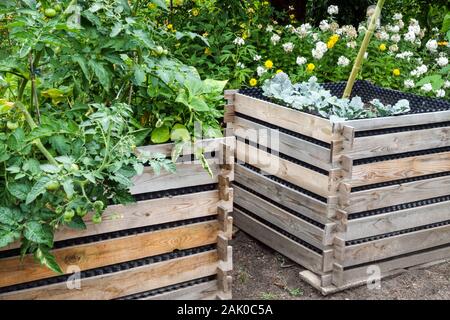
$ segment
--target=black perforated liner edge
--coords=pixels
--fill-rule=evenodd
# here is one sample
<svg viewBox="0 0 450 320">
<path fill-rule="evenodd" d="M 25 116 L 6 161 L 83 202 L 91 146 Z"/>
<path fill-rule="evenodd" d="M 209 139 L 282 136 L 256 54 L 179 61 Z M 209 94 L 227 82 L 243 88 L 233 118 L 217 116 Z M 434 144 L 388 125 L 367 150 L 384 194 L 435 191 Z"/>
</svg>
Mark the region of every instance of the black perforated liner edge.
<svg viewBox="0 0 450 320">
<path fill-rule="evenodd" d="M 103 241 L 115 239 L 139 234 L 152 232 L 189 225 L 197 223 L 212 221 L 217 219 L 217 215 L 212 215 L 210 216 L 202 217 L 171 222 L 135 228 L 100 234 L 58 241 L 54 243 L 53 250 L 58 249 Z M 17 256 L 20 256 L 20 249 L 11 249 L 13 250 L 1 251 L 0 254 L 0 259 Z"/>
<path fill-rule="evenodd" d="M 136 201 L 142 201 L 172 197 L 196 193 L 200 192 L 211 191 L 218 189 L 218 184 L 213 182 L 212 184 L 202 185 L 198 186 L 186 187 L 172 189 L 157 191 L 146 193 L 137 194 L 133 196 Z"/>
<path fill-rule="evenodd" d="M 127 296 L 122 297 L 115 300 L 137 300 L 158 295 L 175 291 L 184 288 L 192 287 L 192 286 L 212 281 L 218 278 L 214 275 L 212 276 L 204 277 L 184 282 L 164 287 L 148 291 Z"/>
<path fill-rule="evenodd" d="M 360 96 L 364 102 L 368 102 L 374 99 L 378 99 L 385 104 L 394 104 L 402 99 L 406 99 L 410 102 L 411 112 L 400 114 L 402 115 L 427 113 L 450 110 L 450 102 L 445 100 L 420 96 L 391 89 L 383 88 L 377 86 L 367 81 L 361 80 L 357 80 L 354 85 L 351 97 Z M 335 83 L 324 83 L 322 84 L 325 89 L 330 91 L 333 96 L 341 97 L 344 91 L 347 82 L 337 82 Z M 264 96 L 261 88 L 245 88 L 238 91 L 241 94 L 262 100 L 272 102 L 272 100 Z M 322 117 L 319 114 L 311 113 L 317 116 Z"/>
<path fill-rule="evenodd" d="M 93 277 L 117 272 L 142 266 L 179 258 L 193 255 L 205 252 L 216 250 L 216 244 L 213 245 L 209 245 L 183 250 L 173 252 L 160 255 L 152 256 L 141 259 L 131 261 L 99 268 L 82 271 L 80 274 L 81 279 Z M 49 278 L 0 288 L 0 295 L 9 292 L 22 290 L 44 286 L 57 283 L 65 282 L 73 274 L 69 274 L 65 275 Z"/>
<path fill-rule="evenodd" d="M 381 135 L 390 134 L 401 132 L 416 131 L 429 129 L 449 127 L 450 125 L 450 120 L 445 122 L 441 122 L 422 124 L 418 125 L 406 126 L 401 126 L 392 128 L 378 129 L 371 130 L 355 131 L 355 138 L 360 138 L 364 137 Z"/>
<path fill-rule="evenodd" d="M 324 254 L 322 250 L 303 240 L 291 234 L 279 227 L 269 222 L 254 214 L 248 210 L 236 204 L 234 204 L 234 208 L 237 209 L 242 212 L 254 219 L 258 221 L 268 227 L 276 231 L 289 238 L 295 242 L 317 253 L 322 254 Z"/>
<path fill-rule="evenodd" d="M 369 237 L 363 238 L 347 241 L 345 242 L 346 246 L 349 246 L 356 245 L 368 242 L 376 241 L 381 239 L 388 238 L 395 236 L 414 232 L 438 227 L 448 225 L 450 224 L 450 220 L 446 220 L 446 221 L 435 223 L 417 227 L 405 229 L 393 232 L 386 233 Z"/>
</svg>

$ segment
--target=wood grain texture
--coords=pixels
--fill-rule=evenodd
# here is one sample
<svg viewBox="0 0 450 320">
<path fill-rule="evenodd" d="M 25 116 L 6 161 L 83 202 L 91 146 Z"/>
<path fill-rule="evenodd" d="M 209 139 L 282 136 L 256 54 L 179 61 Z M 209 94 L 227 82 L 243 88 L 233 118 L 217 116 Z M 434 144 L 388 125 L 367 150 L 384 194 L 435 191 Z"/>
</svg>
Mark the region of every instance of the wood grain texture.
<svg viewBox="0 0 450 320">
<path fill-rule="evenodd" d="M 108 240 L 54 250 L 53 253 L 58 263 L 63 271 L 69 270 L 70 266 L 76 265 L 82 271 L 106 266 L 172 252 L 176 250 L 183 250 L 210 244 L 216 243 L 220 227 L 218 221 L 212 221 L 179 227 Z M 46 278 L 54 277 L 55 273 L 47 268 L 40 266 L 35 260 L 33 256 L 27 255 L 21 263 L 20 257 L 0 259 L 0 287 L 33 281 Z"/>
<path fill-rule="evenodd" d="M 114 299 L 171 285 L 203 277 L 214 275 L 216 273 L 219 261 L 216 250 L 185 257 L 138 267 L 109 274 L 87 278 L 81 280 L 81 290 L 69 290 L 65 282 L 19 291 L 11 292 L 0 295 L 0 300 L 99 300 L 105 300 Z"/>
<path fill-rule="evenodd" d="M 284 159 L 280 158 L 275 155 L 271 154 L 237 140 L 236 155 L 238 161 L 242 161 L 276 176 L 291 183 L 325 197 L 333 193 L 329 190 L 331 183 L 329 177 Z"/>
<path fill-rule="evenodd" d="M 336 261 L 344 267 L 375 261 L 394 256 L 417 251 L 434 247 L 450 243 L 450 225 L 446 225 L 438 227 L 408 233 L 350 246 L 346 246 L 342 248 L 336 248 L 335 253 Z"/>
<path fill-rule="evenodd" d="M 328 212 L 333 210 L 335 206 L 331 203 L 325 203 L 318 200 L 307 195 L 285 186 L 241 165 L 237 164 L 235 167 L 236 181 L 237 182 L 256 191 L 260 194 L 265 196 L 291 209 L 301 213 L 310 218 L 324 224 L 328 222 Z"/>
<path fill-rule="evenodd" d="M 235 185 L 235 203 L 252 213 L 293 235 L 309 243 L 318 248 L 323 249 L 331 243 L 324 244 L 328 238 L 325 234 L 324 230 L 278 207 Z"/>
<path fill-rule="evenodd" d="M 293 136 L 264 126 L 237 116 L 233 124 L 234 134 L 239 137 L 258 143 L 261 145 L 278 151 L 294 158 L 314 165 L 325 170 L 329 170 L 332 168 L 331 159 L 331 150 L 321 146 Z"/>
<path fill-rule="evenodd" d="M 297 243 L 291 239 L 270 228 L 242 212 L 237 209 L 235 209 L 233 213 L 233 217 L 236 225 L 245 232 L 270 247 L 284 255 L 290 259 L 300 264 L 304 267 L 314 272 L 321 274 L 323 273 L 322 269 L 331 269 L 332 265 L 327 267 L 323 265 L 323 256 Z"/>
<path fill-rule="evenodd" d="M 352 177 L 349 183 L 353 186 L 361 186 L 396 180 L 426 175 L 443 172 L 450 171 L 450 152 L 438 153 L 404 158 L 353 166 Z"/>
<path fill-rule="evenodd" d="M 325 142 L 330 143 L 332 139 L 332 125 L 330 121 L 326 119 L 268 102 L 260 100 L 240 94 L 236 94 L 234 102 L 236 113 L 241 113 L 249 116 L 275 125 L 287 129 Z"/>
</svg>

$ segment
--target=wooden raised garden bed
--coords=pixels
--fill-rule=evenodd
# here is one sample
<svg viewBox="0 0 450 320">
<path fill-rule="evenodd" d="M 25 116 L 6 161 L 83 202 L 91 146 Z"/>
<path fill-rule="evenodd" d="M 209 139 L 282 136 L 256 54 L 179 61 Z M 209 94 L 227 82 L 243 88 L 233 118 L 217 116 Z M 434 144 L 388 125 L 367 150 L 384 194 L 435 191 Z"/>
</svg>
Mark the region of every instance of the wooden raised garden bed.
<svg viewBox="0 0 450 320">
<path fill-rule="evenodd" d="M 174 175 L 163 171 L 158 177 L 147 167 L 144 174 L 135 178 L 135 185 L 131 190 L 137 202 L 128 206 L 116 205 L 107 208 L 101 224 L 93 225 L 87 217 L 87 229 L 83 231 L 61 230 L 56 234 L 54 253 L 65 275 L 56 275 L 51 271 L 36 264 L 33 257 L 27 256 L 21 263 L 18 248 L 14 245 L 0 250 L 0 299 L 217 299 L 231 299 L 231 287 L 232 253 L 228 241 L 231 237 L 232 219 L 229 215 L 232 209 L 233 193 L 229 185 L 233 178 L 233 159 L 234 137 L 199 141 L 194 148 L 203 147 L 214 174 L 212 179 L 198 162 L 191 162 L 190 151 L 177 164 L 177 171 Z M 173 144 L 142 147 L 152 152 L 159 152 L 170 156 Z M 82 271 L 76 275 L 73 271 Z"/>
<path fill-rule="evenodd" d="M 258 88 L 227 92 L 228 108 L 226 117 L 228 134 L 234 134 L 237 139 L 236 155 L 235 206 L 233 215 L 236 226 L 310 270 L 300 273 L 303 278 L 326 294 L 366 282 L 369 276 L 368 267 L 375 264 L 379 267 L 382 277 L 396 273 L 410 267 L 450 258 L 450 103 L 379 88 L 363 81 L 358 81 L 352 93 L 367 101 L 377 98 L 386 103 L 394 103 L 401 99 L 409 99 L 412 112 L 399 116 L 356 120 L 333 123 L 326 119 L 269 102 Z M 345 83 L 325 85 L 334 95 L 341 96 Z"/>
</svg>

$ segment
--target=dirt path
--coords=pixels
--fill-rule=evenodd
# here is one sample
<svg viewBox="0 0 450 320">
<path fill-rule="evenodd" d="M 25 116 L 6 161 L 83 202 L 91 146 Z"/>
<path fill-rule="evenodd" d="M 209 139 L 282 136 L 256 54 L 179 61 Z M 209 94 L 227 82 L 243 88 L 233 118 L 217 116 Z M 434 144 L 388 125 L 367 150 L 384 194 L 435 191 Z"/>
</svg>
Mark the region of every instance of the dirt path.
<svg viewBox="0 0 450 320">
<path fill-rule="evenodd" d="M 234 254 L 233 298 L 238 299 L 335 299 L 444 299 L 450 300 L 450 262 L 437 265 L 425 269 L 409 271 L 398 276 L 382 280 L 380 290 L 368 290 L 366 286 L 352 289 L 326 297 L 325 297 L 299 278 L 298 273 L 304 269 L 257 241 L 252 239 L 243 232 L 239 231 L 232 242 Z"/>
</svg>

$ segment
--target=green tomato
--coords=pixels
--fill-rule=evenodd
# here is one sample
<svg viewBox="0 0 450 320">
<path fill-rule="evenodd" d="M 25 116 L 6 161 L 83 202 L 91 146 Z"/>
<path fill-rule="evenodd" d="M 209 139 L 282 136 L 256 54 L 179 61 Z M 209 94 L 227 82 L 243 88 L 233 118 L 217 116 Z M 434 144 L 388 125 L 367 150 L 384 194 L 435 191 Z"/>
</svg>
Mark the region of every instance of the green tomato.
<svg viewBox="0 0 450 320">
<path fill-rule="evenodd" d="M 151 134 L 151 141 L 155 144 L 159 144 L 167 142 L 170 138 L 170 132 L 169 127 L 165 126 L 160 126 L 162 127 L 156 128 L 154 129 Z"/>
<path fill-rule="evenodd" d="M 175 124 L 172 129 L 171 136 L 171 140 L 174 141 L 181 141 L 185 142 L 189 141 L 191 137 L 189 132 L 185 126 L 181 124 Z"/>
<path fill-rule="evenodd" d="M 64 221 L 67 222 L 71 222 L 73 218 L 75 215 L 75 211 L 71 209 L 70 210 L 66 210 L 64 213 Z"/>
<path fill-rule="evenodd" d="M 76 212 L 78 216 L 82 217 L 86 216 L 87 212 L 88 211 L 84 208 L 80 206 L 76 208 Z"/>
<path fill-rule="evenodd" d="M 62 206 L 58 206 L 55 210 L 55 213 L 58 214 L 58 215 L 63 213 L 64 208 Z"/>
<path fill-rule="evenodd" d="M 99 211 L 103 210 L 104 206 L 104 203 L 103 202 L 98 200 L 99 201 L 95 201 L 93 205 L 95 210 L 98 212 Z"/>
<path fill-rule="evenodd" d="M 53 181 L 49 182 L 46 186 L 46 190 L 49 191 L 55 191 L 59 189 L 60 187 L 60 185 L 58 181 Z"/>
<path fill-rule="evenodd" d="M 96 214 L 92 217 L 92 221 L 94 224 L 98 224 L 102 222 L 102 218 L 100 214 Z"/>
<path fill-rule="evenodd" d="M 62 11 L 62 8 L 60 4 L 57 4 L 53 7 L 55 11 L 60 12 Z"/>
<path fill-rule="evenodd" d="M 51 8 L 47 8 L 49 9 L 45 9 L 44 14 L 46 17 L 51 18 L 55 17 L 57 13 L 55 9 Z"/>
<path fill-rule="evenodd" d="M 7 128 L 10 130 L 16 130 L 19 126 L 17 122 L 7 121 Z"/>
<path fill-rule="evenodd" d="M 79 171 L 79 166 L 76 164 L 72 164 L 71 167 L 72 171 Z"/>
</svg>

